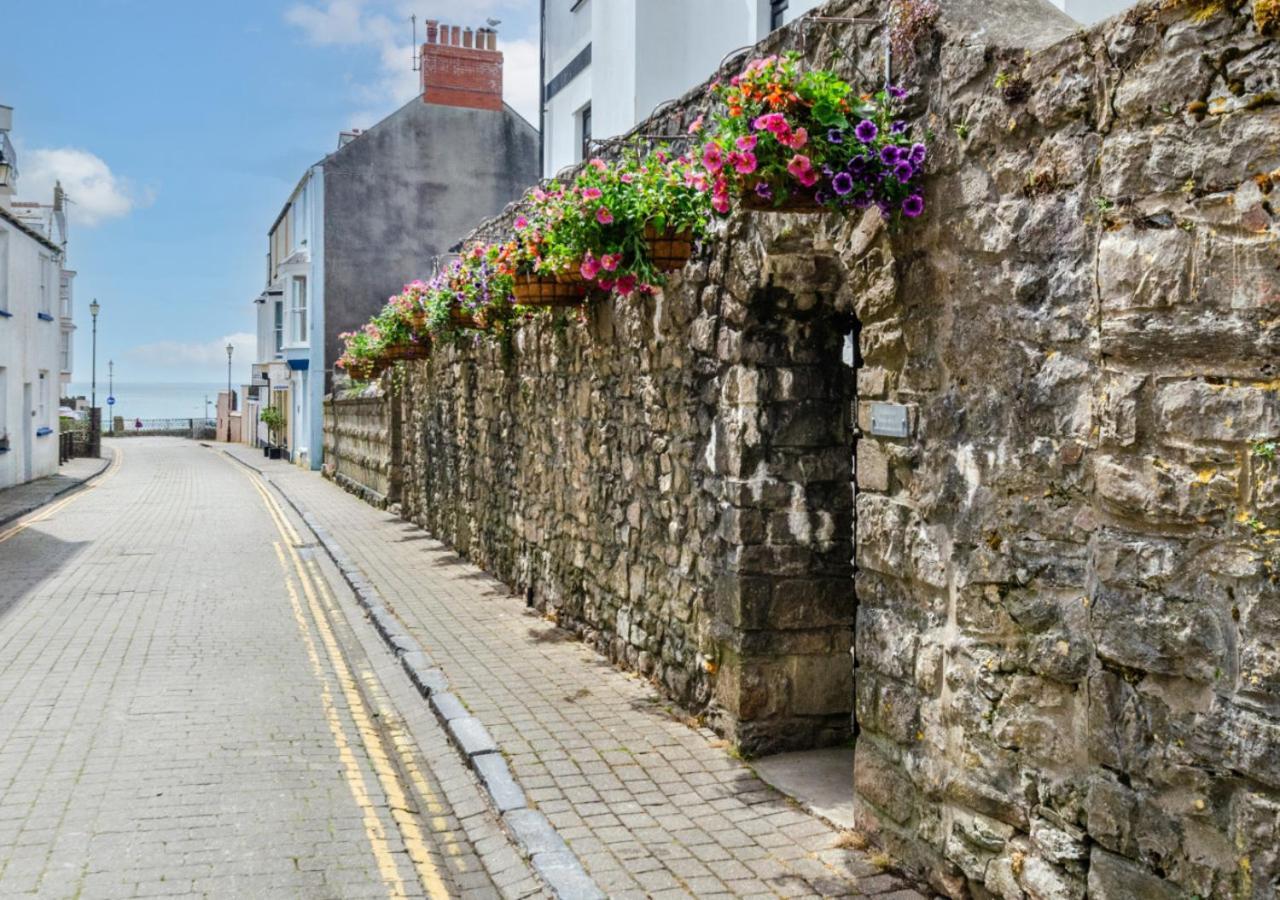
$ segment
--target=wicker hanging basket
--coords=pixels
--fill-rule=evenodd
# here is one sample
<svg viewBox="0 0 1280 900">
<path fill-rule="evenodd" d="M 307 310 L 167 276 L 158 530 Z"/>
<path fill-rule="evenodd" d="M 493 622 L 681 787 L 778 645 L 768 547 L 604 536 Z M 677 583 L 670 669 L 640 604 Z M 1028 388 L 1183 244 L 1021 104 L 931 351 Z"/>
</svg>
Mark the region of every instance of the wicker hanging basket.
<svg viewBox="0 0 1280 900">
<path fill-rule="evenodd" d="M 569 307 L 581 305 L 584 301 L 587 293 L 587 282 L 579 276 L 576 280 L 562 280 L 562 276 L 551 278 L 535 274 L 516 274 L 513 291 L 515 304 L 528 307 Z"/>
<path fill-rule="evenodd" d="M 416 341 L 404 341 L 386 346 L 383 350 L 383 358 L 389 360 L 407 360 L 428 358 L 430 351 L 429 344 Z"/>
<path fill-rule="evenodd" d="M 449 313 L 450 323 L 456 328 L 483 330 L 488 326 L 482 313 L 473 314 L 456 307 L 451 307 Z"/>
<path fill-rule="evenodd" d="M 345 370 L 349 377 L 355 381 L 363 381 L 370 380 L 375 374 L 375 367 L 372 361 L 365 361 L 358 364 L 347 366 Z"/>
<path fill-rule="evenodd" d="M 793 191 L 779 204 L 773 199 L 765 199 L 757 194 L 753 187 L 739 196 L 739 201 L 742 208 L 753 211 L 768 212 L 780 212 L 818 214 L 827 211 L 827 207 L 819 203 L 812 194 L 802 193 Z"/>
<path fill-rule="evenodd" d="M 693 250 L 693 236 L 689 230 L 678 231 L 672 228 L 660 232 L 650 224 L 645 226 L 644 236 L 648 246 L 649 259 L 656 270 L 663 272 L 670 272 L 682 269 L 691 257 Z"/>
</svg>

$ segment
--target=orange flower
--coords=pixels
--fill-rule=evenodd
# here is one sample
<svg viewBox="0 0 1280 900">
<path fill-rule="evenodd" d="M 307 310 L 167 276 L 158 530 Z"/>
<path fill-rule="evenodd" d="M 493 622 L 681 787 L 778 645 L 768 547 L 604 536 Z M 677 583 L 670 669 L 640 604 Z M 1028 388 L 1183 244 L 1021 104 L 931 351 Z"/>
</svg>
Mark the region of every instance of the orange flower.
<svg viewBox="0 0 1280 900">
<path fill-rule="evenodd" d="M 729 117 L 738 117 L 742 115 L 743 111 L 742 106 L 729 106 Z"/>
</svg>

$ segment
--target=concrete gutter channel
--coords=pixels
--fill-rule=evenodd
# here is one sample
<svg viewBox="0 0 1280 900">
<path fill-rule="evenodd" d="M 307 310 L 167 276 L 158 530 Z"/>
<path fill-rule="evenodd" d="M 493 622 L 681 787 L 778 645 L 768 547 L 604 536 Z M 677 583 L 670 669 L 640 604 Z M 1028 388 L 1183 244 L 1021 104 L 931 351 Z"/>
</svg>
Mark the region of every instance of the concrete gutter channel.
<svg viewBox="0 0 1280 900">
<path fill-rule="evenodd" d="M 310 529 L 349 585 L 377 632 L 399 660 L 403 669 L 442 725 L 454 747 L 474 771 L 508 833 L 555 896 L 564 900 L 592 900 L 606 896 L 590 877 L 579 860 L 543 813 L 528 806 L 524 792 L 487 729 L 451 690 L 447 676 L 423 647 L 409 635 L 375 588 L 311 513 L 307 512 L 263 470 L 224 450 L 228 457 L 254 471 L 277 490 Z"/>
</svg>

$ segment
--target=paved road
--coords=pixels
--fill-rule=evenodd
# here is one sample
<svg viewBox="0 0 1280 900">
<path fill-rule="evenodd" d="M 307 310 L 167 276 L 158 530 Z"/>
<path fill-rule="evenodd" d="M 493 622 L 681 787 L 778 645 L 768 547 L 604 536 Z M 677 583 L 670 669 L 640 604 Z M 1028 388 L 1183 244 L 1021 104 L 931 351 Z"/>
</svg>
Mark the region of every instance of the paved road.
<svg viewBox="0 0 1280 900">
<path fill-rule="evenodd" d="M 176 439 L 146 438 L 114 442 L 115 461 L 93 485 L 0 530 L 0 896 L 107 898 L 151 896 L 276 897 L 518 896 L 538 889 L 493 828 L 484 853 L 472 843 L 475 827 L 461 827 L 415 737 L 432 742 L 431 723 L 402 719 L 396 699 L 405 688 L 378 677 L 388 666 L 351 620 L 299 524 L 246 469 L 197 444 Z M 453 772 L 452 797 L 469 790 L 465 778 Z"/>
</svg>

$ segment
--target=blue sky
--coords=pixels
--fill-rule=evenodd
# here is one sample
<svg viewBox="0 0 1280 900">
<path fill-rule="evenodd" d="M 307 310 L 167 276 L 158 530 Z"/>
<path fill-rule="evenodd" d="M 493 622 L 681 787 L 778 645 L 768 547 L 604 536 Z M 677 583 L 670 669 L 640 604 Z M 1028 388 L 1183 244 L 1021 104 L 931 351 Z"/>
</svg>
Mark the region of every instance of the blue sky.
<svg viewBox="0 0 1280 900">
<path fill-rule="evenodd" d="M 90 355 L 88 303 L 99 298 L 99 374 L 113 358 L 118 381 L 218 381 L 225 378 L 225 343 L 237 344 L 235 380 L 247 382 L 254 320 L 251 300 L 262 289 L 267 230 L 304 168 L 335 148 L 340 129 L 370 125 L 415 95 L 409 14 L 425 17 L 474 27 L 490 16 L 499 18 L 500 47 L 506 54 L 507 101 L 532 120 L 536 113 L 538 0 L 225 0 L 216 4 L 147 0 L 11 0 L 5 4 L 5 52 L 0 55 L 0 104 L 15 107 L 13 138 L 19 155 L 18 199 L 49 201 L 53 179 L 59 176 L 73 201 L 69 260 L 77 272 L 75 381 L 89 381 Z"/>
</svg>

